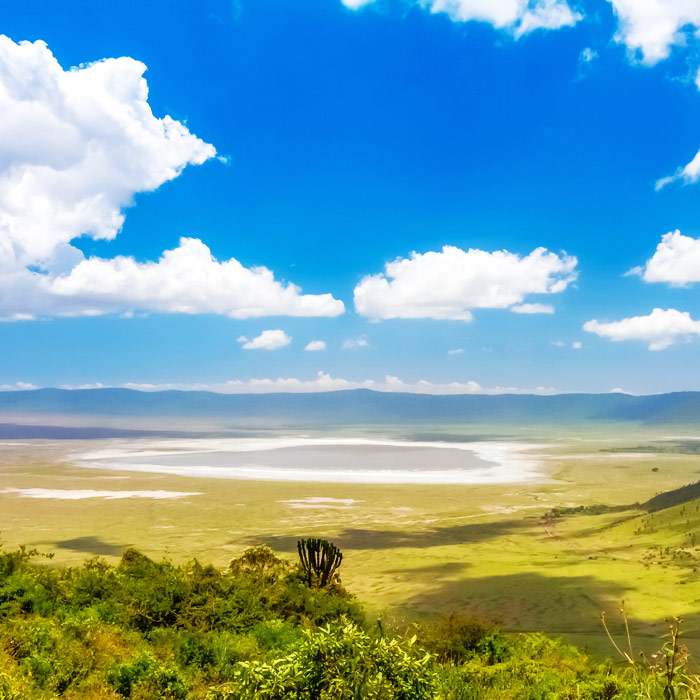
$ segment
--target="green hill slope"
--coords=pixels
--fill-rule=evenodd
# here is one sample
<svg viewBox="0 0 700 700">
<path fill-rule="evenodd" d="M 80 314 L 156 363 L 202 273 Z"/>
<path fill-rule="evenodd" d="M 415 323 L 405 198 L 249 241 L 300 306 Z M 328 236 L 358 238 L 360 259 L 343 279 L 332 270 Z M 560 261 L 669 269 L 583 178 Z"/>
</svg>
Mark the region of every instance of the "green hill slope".
<svg viewBox="0 0 700 700">
<path fill-rule="evenodd" d="M 184 566 L 152 560 L 129 549 L 115 568 L 94 559 L 77 568 L 62 569 L 32 564 L 29 552 L 0 552 L 0 698 L 7 700 L 93 699 L 174 700 L 466 700 L 540 699 L 623 700 L 697 697 L 700 679 L 684 673 L 683 659 L 674 656 L 672 675 L 660 673 L 670 655 L 661 655 L 653 667 L 638 662 L 633 671 L 595 662 L 582 652 L 539 634 L 504 635 L 481 620 L 453 615 L 441 621 L 389 632 L 383 626 L 365 620 L 359 607 L 337 583 L 322 590 L 308 585 L 296 566 L 259 547 L 244 554 L 223 571 L 194 562 Z"/>
</svg>

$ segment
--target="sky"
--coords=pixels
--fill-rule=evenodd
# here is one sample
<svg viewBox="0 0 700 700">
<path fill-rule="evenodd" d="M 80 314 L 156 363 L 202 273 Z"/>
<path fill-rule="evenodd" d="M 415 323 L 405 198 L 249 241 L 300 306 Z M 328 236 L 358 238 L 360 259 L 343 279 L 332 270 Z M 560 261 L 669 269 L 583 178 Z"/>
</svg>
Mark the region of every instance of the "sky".
<svg viewBox="0 0 700 700">
<path fill-rule="evenodd" d="M 700 389 L 700 4 L 697 0 L 207 0 L 90 1 L 0 0 L 0 388 L 123 386 L 145 389 L 194 388 L 228 392 L 309 391 L 355 388 L 432 393 L 659 392 Z"/>
</svg>

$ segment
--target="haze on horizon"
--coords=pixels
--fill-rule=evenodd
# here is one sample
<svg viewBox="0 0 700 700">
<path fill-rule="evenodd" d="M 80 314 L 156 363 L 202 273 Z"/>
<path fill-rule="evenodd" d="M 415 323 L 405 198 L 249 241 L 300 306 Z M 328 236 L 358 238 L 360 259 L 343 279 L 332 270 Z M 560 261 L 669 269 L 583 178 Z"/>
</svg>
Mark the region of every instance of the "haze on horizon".
<svg viewBox="0 0 700 700">
<path fill-rule="evenodd" d="M 41 0 L 5 7 L 0 28 L 0 322 L 3 352 L 0 390 L 62 387 L 190 388 L 236 393 L 364 388 L 435 394 L 605 392 L 644 394 L 700 389 L 700 378 L 693 372 L 700 335 L 700 227 L 697 204 L 700 156 L 700 8 L 681 0 L 539 0 L 520 2 L 354 0 L 153 2 L 143 6 L 70 0 L 60 5 Z"/>
</svg>

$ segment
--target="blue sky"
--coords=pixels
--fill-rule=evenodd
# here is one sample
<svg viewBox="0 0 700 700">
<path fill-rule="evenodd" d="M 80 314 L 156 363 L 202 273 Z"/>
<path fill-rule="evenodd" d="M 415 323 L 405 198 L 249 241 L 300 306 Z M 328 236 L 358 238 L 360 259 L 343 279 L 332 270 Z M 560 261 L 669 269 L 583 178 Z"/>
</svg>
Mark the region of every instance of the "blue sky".
<svg viewBox="0 0 700 700">
<path fill-rule="evenodd" d="M 306 390 L 360 386 L 417 391 L 626 391 L 641 393 L 700 388 L 697 360 L 700 346 L 700 165 L 692 160 L 700 147 L 699 8 L 688 2 L 532 0 L 377 2 L 239 0 L 51 3 L 0 3 L 0 237 L 0 385 L 202 387 L 225 391 Z"/>
</svg>

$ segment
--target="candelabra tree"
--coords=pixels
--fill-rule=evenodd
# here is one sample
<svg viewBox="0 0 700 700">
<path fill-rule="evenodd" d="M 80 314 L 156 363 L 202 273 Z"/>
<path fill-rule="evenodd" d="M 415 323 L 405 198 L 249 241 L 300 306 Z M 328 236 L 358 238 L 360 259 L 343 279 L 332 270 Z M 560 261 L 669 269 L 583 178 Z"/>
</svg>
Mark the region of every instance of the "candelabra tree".
<svg viewBox="0 0 700 700">
<path fill-rule="evenodd" d="M 336 546 L 327 540 L 315 538 L 307 538 L 298 540 L 297 548 L 301 565 L 306 574 L 309 585 L 315 584 L 319 587 L 326 587 L 331 583 L 336 572 L 342 561 L 343 554 Z"/>
</svg>

